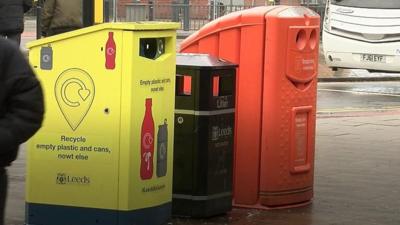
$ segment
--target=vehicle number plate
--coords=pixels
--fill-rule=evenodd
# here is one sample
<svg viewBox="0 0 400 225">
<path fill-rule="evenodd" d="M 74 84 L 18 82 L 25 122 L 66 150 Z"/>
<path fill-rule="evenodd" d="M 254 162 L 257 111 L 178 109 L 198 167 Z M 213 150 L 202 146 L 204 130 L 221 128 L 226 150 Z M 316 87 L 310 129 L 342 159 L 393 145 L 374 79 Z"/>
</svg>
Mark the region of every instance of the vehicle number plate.
<svg viewBox="0 0 400 225">
<path fill-rule="evenodd" d="M 386 63 L 386 57 L 383 55 L 366 54 L 362 54 L 361 57 L 361 61 L 367 62 L 371 62 Z"/>
</svg>

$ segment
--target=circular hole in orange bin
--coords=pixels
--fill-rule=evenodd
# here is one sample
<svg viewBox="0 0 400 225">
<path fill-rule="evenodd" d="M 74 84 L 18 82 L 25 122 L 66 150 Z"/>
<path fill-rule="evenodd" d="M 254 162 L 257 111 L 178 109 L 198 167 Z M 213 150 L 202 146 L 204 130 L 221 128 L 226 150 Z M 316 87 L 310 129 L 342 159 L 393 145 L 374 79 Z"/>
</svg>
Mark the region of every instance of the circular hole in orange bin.
<svg viewBox="0 0 400 225">
<path fill-rule="evenodd" d="M 303 50 L 306 44 L 306 34 L 305 30 L 301 29 L 303 30 L 301 30 L 297 33 L 296 42 L 297 47 L 299 50 Z"/>
<path fill-rule="evenodd" d="M 310 35 L 309 44 L 311 49 L 314 50 L 317 44 L 317 33 L 315 29 L 313 30 L 312 31 Z"/>
</svg>

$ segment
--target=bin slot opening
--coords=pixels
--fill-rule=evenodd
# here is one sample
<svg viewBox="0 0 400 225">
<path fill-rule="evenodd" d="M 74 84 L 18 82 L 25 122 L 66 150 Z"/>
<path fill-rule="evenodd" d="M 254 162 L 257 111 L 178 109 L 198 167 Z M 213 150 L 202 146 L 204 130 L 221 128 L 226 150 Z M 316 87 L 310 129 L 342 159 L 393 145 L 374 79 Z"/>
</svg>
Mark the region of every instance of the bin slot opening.
<svg viewBox="0 0 400 225">
<path fill-rule="evenodd" d="M 192 77 L 188 75 L 177 75 L 176 78 L 176 95 L 179 96 L 191 96 L 192 92 Z"/>
<path fill-rule="evenodd" d="M 149 59 L 153 59 L 153 60 L 158 58 L 165 53 L 165 38 L 141 38 L 140 41 L 139 55 L 142 57 L 144 57 Z"/>
<path fill-rule="evenodd" d="M 226 96 L 233 95 L 233 84 L 234 86 L 233 76 L 222 76 L 214 75 L 213 78 L 213 89 L 212 89 L 214 98 L 215 97 L 222 96 Z"/>
</svg>

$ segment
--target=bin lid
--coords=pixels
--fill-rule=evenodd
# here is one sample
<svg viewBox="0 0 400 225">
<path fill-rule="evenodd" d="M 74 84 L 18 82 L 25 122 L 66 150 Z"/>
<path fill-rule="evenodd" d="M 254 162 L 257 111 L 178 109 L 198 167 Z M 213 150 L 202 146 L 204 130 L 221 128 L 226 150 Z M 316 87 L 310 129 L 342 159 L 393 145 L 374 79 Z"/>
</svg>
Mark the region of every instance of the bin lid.
<svg viewBox="0 0 400 225">
<path fill-rule="evenodd" d="M 235 68 L 238 66 L 235 64 L 230 62 L 223 59 L 219 58 L 206 54 L 181 53 L 177 53 L 176 58 L 176 65 L 180 67 L 187 67 L 199 69 L 220 69 Z"/>
<path fill-rule="evenodd" d="M 58 41 L 95 32 L 103 30 L 123 30 L 138 31 L 171 30 L 175 30 L 180 27 L 180 23 L 166 22 L 132 22 L 126 23 L 118 22 L 116 23 L 105 23 L 79 29 L 73 31 L 60 34 L 37 40 L 27 43 L 27 48 L 29 49 L 34 47 L 39 46 Z"/>
</svg>

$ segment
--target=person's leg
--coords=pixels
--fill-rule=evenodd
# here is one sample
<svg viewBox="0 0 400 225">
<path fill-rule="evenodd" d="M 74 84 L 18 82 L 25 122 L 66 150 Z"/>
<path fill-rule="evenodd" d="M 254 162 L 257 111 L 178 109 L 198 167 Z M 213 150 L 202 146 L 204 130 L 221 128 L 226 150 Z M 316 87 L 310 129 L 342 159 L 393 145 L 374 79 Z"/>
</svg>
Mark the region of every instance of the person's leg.
<svg viewBox="0 0 400 225">
<path fill-rule="evenodd" d="M 4 225 L 5 223 L 5 209 L 7 193 L 8 185 L 8 181 L 7 170 L 4 168 L 0 168 L 0 225 Z"/>
<path fill-rule="evenodd" d="M 11 40 L 17 43 L 19 47 L 21 40 L 21 33 L 14 33 L 12 34 L 7 34 L 7 39 Z"/>
</svg>

